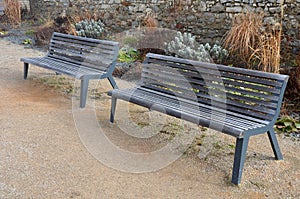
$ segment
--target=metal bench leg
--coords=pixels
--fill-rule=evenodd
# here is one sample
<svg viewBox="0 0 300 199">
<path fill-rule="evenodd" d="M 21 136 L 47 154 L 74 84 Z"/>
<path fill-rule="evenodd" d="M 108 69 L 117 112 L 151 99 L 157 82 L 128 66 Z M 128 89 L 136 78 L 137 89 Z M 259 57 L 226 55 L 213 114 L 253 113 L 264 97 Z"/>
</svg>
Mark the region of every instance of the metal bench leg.
<svg viewBox="0 0 300 199">
<path fill-rule="evenodd" d="M 89 79 L 84 79 L 86 78 L 82 79 L 81 80 L 81 84 L 80 99 L 80 108 L 84 108 L 86 104 L 88 89 Z"/>
<path fill-rule="evenodd" d="M 117 89 L 118 87 L 115 81 L 112 76 L 109 76 L 108 79 L 111 85 L 114 89 Z"/>
<path fill-rule="evenodd" d="M 237 138 L 236 143 L 235 154 L 234 158 L 234 162 L 232 174 L 232 183 L 236 184 L 236 185 L 240 184 L 245 160 L 246 156 L 247 148 L 249 140 L 249 137 L 246 137 L 242 138 Z"/>
<path fill-rule="evenodd" d="M 280 150 L 278 142 L 275 134 L 274 129 L 270 129 L 268 132 L 268 136 L 273 150 L 275 157 L 276 160 L 282 160 L 283 158 L 282 154 Z"/>
<path fill-rule="evenodd" d="M 29 64 L 24 62 L 24 79 L 27 79 L 28 72 L 29 66 Z"/>
<path fill-rule="evenodd" d="M 110 122 L 113 123 L 114 121 L 115 112 L 116 108 L 117 98 L 112 96 L 111 99 L 111 107 Z"/>
</svg>

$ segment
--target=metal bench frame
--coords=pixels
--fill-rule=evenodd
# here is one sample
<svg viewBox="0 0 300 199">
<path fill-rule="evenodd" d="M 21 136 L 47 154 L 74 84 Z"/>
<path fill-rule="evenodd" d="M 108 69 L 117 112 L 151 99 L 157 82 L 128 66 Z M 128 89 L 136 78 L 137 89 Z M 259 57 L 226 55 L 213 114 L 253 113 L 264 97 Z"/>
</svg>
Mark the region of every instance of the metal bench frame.
<svg viewBox="0 0 300 199">
<path fill-rule="evenodd" d="M 142 79 L 139 85 L 133 88 L 127 89 L 115 89 L 108 92 L 111 97 L 111 112 L 110 121 L 114 122 L 117 99 L 121 99 L 135 104 L 173 116 L 228 134 L 236 138 L 236 143 L 233 168 L 232 171 L 232 183 L 236 184 L 240 184 L 244 165 L 249 137 L 267 132 L 276 159 L 279 160 L 283 159 L 273 127 L 279 114 L 287 82 L 289 77 L 285 75 L 269 73 L 195 61 L 148 53 L 144 62 L 142 73 Z"/>
<path fill-rule="evenodd" d="M 115 68 L 119 49 L 119 43 L 117 42 L 87 38 L 65 34 L 54 32 L 50 41 L 48 53 L 43 57 L 39 57 L 21 58 L 21 61 L 24 62 L 24 79 L 27 79 L 28 74 L 29 64 L 52 70 L 60 74 L 64 74 L 81 80 L 80 99 L 80 108 L 84 108 L 86 104 L 89 80 L 94 79 L 102 79 L 107 78 L 113 88 L 118 88 L 112 74 Z"/>
</svg>

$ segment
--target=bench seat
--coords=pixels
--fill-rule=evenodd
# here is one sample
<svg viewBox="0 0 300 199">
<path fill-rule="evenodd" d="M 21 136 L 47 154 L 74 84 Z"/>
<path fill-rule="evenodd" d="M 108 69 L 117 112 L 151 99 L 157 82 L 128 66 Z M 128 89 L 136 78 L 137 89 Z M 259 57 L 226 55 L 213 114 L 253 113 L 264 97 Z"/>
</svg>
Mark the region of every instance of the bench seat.
<svg viewBox="0 0 300 199">
<path fill-rule="evenodd" d="M 198 104 L 188 100 L 171 95 L 165 94 L 163 95 L 152 90 L 145 88 L 135 87 L 137 88 L 125 89 L 117 89 L 109 92 L 109 96 L 116 96 L 120 99 L 131 102 L 152 110 L 157 111 L 198 124 L 202 126 L 211 128 L 218 131 L 222 130 L 222 132 L 233 136 L 241 138 L 249 131 L 254 131 L 259 132 L 270 124 L 269 122 L 246 116 L 245 115 L 228 111 L 224 111 L 223 109 L 203 104 Z M 112 117 L 110 121 L 113 121 Z"/>
<path fill-rule="evenodd" d="M 42 57 L 34 57 L 32 58 L 21 58 L 21 61 L 28 63 L 47 69 L 49 69 L 58 73 L 59 73 L 71 76 L 75 78 L 80 79 L 87 75 L 90 76 L 94 76 L 93 80 L 94 79 L 101 79 L 105 77 L 107 77 L 107 73 L 103 71 L 100 71 L 96 69 L 82 66 L 83 65 L 71 63 L 60 60 L 54 59 L 56 58 Z"/>
</svg>

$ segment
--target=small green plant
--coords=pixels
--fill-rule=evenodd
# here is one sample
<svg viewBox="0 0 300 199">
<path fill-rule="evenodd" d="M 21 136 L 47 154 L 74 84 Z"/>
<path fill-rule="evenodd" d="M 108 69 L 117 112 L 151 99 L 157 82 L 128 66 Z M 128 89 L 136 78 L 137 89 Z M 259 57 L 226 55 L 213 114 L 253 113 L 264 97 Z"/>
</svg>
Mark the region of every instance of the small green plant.
<svg viewBox="0 0 300 199">
<path fill-rule="evenodd" d="M 119 52 L 118 61 L 121 62 L 129 63 L 129 64 L 134 62 L 135 61 L 139 59 L 140 55 L 139 51 L 131 47 L 124 47 L 119 50 Z"/>
<path fill-rule="evenodd" d="M 4 31 L 0 31 L 0 36 L 3 35 L 5 35 L 9 33 L 5 31 Z"/>
<path fill-rule="evenodd" d="M 38 24 L 42 25 L 43 24 L 47 23 L 47 19 L 41 17 L 41 18 L 38 19 Z"/>
<path fill-rule="evenodd" d="M 89 20 L 85 19 L 85 20 L 78 22 L 75 26 L 76 30 L 76 34 L 79 36 L 92 38 L 99 39 L 102 37 L 105 32 L 105 26 L 102 22 L 101 20 L 96 21 L 92 19 L 93 20 Z"/>
<path fill-rule="evenodd" d="M 184 127 L 180 124 L 175 123 L 171 122 L 170 122 L 166 124 L 165 124 L 160 131 L 160 133 L 161 133 L 168 136 L 168 140 L 173 140 L 175 136 L 179 135 L 184 129 Z"/>
<path fill-rule="evenodd" d="M 150 123 L 146 122 L 138 122 L 137 125 L 141 128 L 143 128 L 150 125 Z"/>
<path fill-rule="evenodd" d="M 29 39 L 24 39 L 22 43 L 22 44 L 26 45 L 30 45 L 33 44 L 32 40 L 28 38 Z"/>
<path fill-rule="evenodd" d="M 298 121 L 294 119 L 289 116 L 285 116 L 277 120 L 277 121 L 275 125 L 275 130 L 280 133 L 292 133 L 296 132 L 300 133 L 300 121 Z"/>
<path fill-rule="evenodd" d="M 215 61 L 220 63 L 222 60 L 228 56 L 228 54 L 227 50 L 216 44 L 212 47 L 208 44 L 208 43 L 204 45 L 202 44 L 197 44 L 195 36 L 194 35 L 193 37 L 191 33 L 185 33 L 177 32 L 175 39 L 168 43 L 165 43 L 165 49 L 166 53 L 170 55 L 174 55 L 177 57 L 196 60 L 204 62 L 210 62 Z"/>
<path fill-rule="evenodd" d="M 102 97 L 102 93 L 98 90 L 100 89 L 92 89 L 91 92 L 92 98 L 95 99 L 100 99 Z"/>
<path fill-rule="evenodd" d="M 35 34 L 35 31 L 33 30 L 28 30 L 24 33 L 27 35 L 32 36 Z"/>
</svg>

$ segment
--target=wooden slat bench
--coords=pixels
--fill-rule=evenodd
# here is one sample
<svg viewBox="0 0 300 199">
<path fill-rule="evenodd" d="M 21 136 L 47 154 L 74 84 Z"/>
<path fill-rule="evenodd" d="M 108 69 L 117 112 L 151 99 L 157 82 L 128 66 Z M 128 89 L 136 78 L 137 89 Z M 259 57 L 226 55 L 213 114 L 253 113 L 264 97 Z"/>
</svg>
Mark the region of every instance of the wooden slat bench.
<svg viewBox="0 0 300 199">
<path fill-rule="evenodd" d="M 81 80 L 80 101 L 80 107 L 83 108 L 85 107 L 88 89 L 89 80 L 94 79 L 102 79 L 107 78 L 114 89 L 118 87 L 112 76 L 112 73 L 115 68 L 117 58 L 119 49 L 119 45 L 117 42 L 87 38 L 54 32 L 51 39 L 48 52 L 46 56 L 42 57 L 21 58 L 21 61 L 24 62 L 24 79 L 27 79 L 29 64 L 31 64 L 55 71 L 57 73 L 68 75 Z"/>
<path fill-rule="evenodd" d="M 213 64 L 148 53 L 143 66 L 141 83 L 134 88 L 126 89 L 115 89 L 107 93 L 112 97 L 110 122 L 114 122 L 116 103 L 118 98 L 135 104 L 192 122 L 230 135 L 236 137 L 236 143 L 234 161 L 232 173 L 232 183 L 236 184 L 240 184 L 246 154 L 249 137 L 255 135 L 267 132 L 276 159 L 283 159 L 273 128 L 273 126 L 280 112 L 280 109 L 288 79 L 288 76 Z"/>
</svg>

